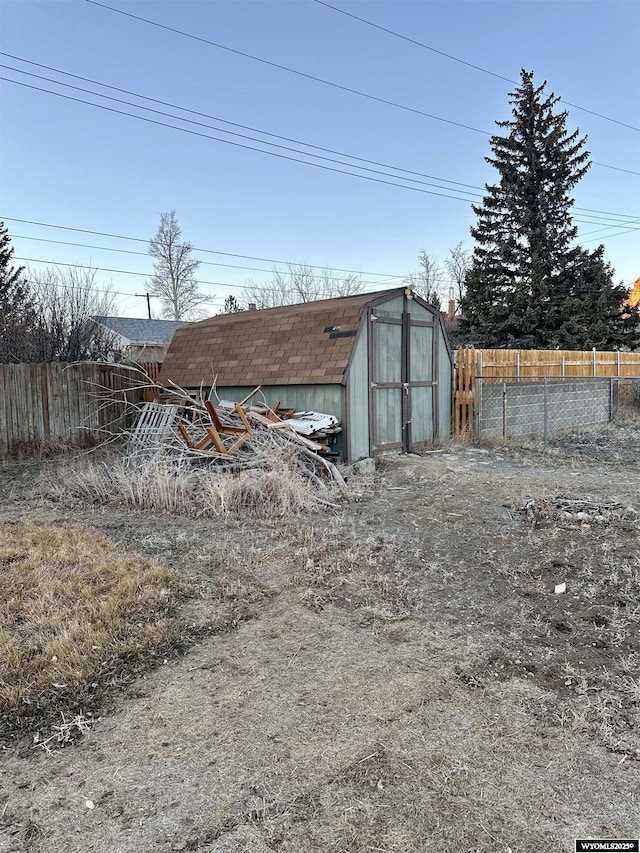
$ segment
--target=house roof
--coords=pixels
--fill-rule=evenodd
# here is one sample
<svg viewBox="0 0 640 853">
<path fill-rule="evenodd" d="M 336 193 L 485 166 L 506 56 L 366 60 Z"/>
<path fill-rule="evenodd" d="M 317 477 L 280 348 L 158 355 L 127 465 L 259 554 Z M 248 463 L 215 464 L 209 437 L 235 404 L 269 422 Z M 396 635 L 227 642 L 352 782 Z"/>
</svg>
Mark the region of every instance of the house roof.
<svg viewBox="0 0 640 853">
<path fill-rule="evenodd" d="M 218 315 L 206 320 L 184 326 L 176 331 L 162 367 L 160 381 L 172 381 L 183 387 L 195 387 L 212 384 L 215 377 L 218 386 L 246 386 L 284 384 L 333 384 L 342 382 L 356 339 L 356 335 L 363 312 L 368 304 L 380 296 L 392 297 L 404 292 L 404 288 L 273 308 Z"/>
<path fill-rule="evenodd" d="M 94 320 L 127 340 L 128 344 L 143 345 L 157 345 L 170 341 L 176 330 L 185 324 L 181 321 L 115 317 L 95 316 Z"/>
</svg>

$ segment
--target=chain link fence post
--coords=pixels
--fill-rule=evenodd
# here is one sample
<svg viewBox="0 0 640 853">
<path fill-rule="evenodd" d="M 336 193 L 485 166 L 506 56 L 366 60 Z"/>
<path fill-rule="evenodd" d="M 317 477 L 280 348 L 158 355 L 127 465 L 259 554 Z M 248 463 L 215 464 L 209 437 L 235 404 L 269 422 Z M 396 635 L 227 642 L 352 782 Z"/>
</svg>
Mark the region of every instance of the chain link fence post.
<svg viewBox="0 0 640 853">
<path fill-rule="evenodd" d="M 610 379 L 609 410 L 609 422 L 613 421 L 615 413 L 614 410 L 614 379 L 612 376 Z"/>
<path fill-rule="evenodd" d="M 503 385 L 502 406 L 502 436 L 505 441 L 507 438 L 507 386 L 506 381 Z"/>
<path fill-rule="evenodd" d="M 543 432 L 544 450 L 548 451 L 548 379 L 546 375 L 544 378 L 543 405 Z"/>
</svg>

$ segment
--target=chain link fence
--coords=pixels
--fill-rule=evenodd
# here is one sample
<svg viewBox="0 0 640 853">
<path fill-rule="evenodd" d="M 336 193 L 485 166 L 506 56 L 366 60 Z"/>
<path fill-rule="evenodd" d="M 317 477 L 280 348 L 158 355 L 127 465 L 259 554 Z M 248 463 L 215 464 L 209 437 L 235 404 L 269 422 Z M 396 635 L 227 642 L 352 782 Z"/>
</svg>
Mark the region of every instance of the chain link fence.
<svg viewBox="0 0 640 853">
<path fill-rule="evenodd" d="M 600 378 L 583 378 L 541 377 L 524 381 L 514 381 L 513 377 L 491 377 L 476 379 L 476 404 L 474 408 L 474 432 L 480 438 L 498 437 L 506 439 L 514 437 L 538 436 L 546 449 L 550 437 L 571 429 L 607 423 L 614 419 L 620 407 L 640 407 L 640 379 L 612 377 Z"/>
</svg>

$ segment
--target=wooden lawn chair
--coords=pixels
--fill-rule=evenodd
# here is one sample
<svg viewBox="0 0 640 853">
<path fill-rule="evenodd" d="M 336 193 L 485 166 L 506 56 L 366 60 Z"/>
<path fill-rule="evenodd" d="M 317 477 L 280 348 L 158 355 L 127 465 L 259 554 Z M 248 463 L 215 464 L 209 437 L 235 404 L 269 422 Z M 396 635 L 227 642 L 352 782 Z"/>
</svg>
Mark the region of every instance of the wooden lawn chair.
<svg viewBox="0 0 640 853">
<path fill-rule="evenodd" d="M 222 423 L 214 406 L 210 401 L 205 401 L 205 407 L 211 420 L 211 426 L 205 427 L 205 436 L 196 442 L 192 439 L 184 425 L 179 423 L 178 428 L 185 442 L 189 448 L 198 451 L 206 450 L 213 446 L 218 453 L 228 455 L 235 453 L 253 434 L 252 429 L 241 406 L 236 403 L 235 408 L 243 426 L 238 427 Z M 227 447 L 223 440 L 222 435 L 238 436 L 237 440 Z"/>
<path fill-rule="evenodd" d="M 212 422 L 212 427 L 206 429 L 217 449 L 222 453 L 233 453 L 241 447 L 252 435 L 253 431 L 247 419 L 244 411 L 239 403 L 235 403 L 235 409 L 243 425 L 242 427 L 223 424 L 220 419 L 215 407 L 211 401 L 207 399 L 205 406 Z M 222 440 L 221 435 L 233 435 L 239 437 L 234 444 L 227 449 Z"/>
</svg>

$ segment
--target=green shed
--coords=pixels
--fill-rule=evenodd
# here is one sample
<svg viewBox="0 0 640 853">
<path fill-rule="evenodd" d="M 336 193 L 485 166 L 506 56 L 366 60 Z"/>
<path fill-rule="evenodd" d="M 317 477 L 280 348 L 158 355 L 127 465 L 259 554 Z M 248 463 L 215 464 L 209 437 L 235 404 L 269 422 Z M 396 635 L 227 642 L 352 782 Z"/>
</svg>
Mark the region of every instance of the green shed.
<svg viewBox="0 0 640 853">
<path fill-rule="evenodd" d="M 302 411 L 319 411 L 337 416 L 344 426 L 339 447 L 343 460 L 350 462 L 386 451 L 409 452 L 451 433 L 452 401 L 452 355 L 440 312 L 409 289 L 403 288 L 266 309 L 224 314 L 180 327 L 174 335 L 161 370 L 160 381 L 165 384 L 171 380 L 185 389 L 214 388 L 221 398 L 239 401 L 260 384 L 268 402 L 279 400 L 282 405 Z"/>
</svg>

